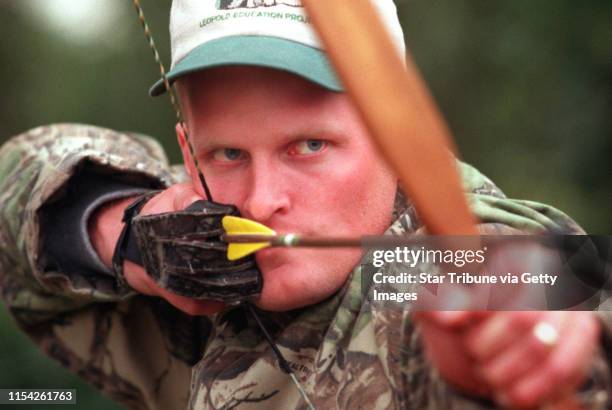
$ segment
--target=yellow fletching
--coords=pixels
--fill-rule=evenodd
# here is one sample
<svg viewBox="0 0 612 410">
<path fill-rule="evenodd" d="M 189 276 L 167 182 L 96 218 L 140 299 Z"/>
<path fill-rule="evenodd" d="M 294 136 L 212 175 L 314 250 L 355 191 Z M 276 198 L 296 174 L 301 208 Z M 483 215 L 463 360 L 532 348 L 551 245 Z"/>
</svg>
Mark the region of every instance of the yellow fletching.
<svg viewBox="0 0 612 410">
<path fill-rule="evenodd" d="M 227 255 L 227 259 L 233 261 L 245 257 L 261 249 L 268 247 L 270 243 L 232 243 L 228 245 Z"/>
<path fill-rule="evenodd" d="M 230 216 L 225 216 L 222 220 L 222 224 L 225 230 L 228 235 L 247 235 L 251 234 L 264 235 L 276 235 L 275 231 L 261 224 L 254 221 L 238 217 Z M 236 260 L 245 257 L 252 253 L 269 246 L 269 242 L 260 242 L 256 243 L 230 243 L 228 247 L 227 256 L 229 260 Z"/>
<path fill-rule="evenodd" d="M 222 220 L 222 224 L 227 234 L 232 235 L 254 234 L 263 235 L 276 235 L 276 232 L 262 224 L 248 219 L 232 216 L 225 216 Z"/>
</svg>

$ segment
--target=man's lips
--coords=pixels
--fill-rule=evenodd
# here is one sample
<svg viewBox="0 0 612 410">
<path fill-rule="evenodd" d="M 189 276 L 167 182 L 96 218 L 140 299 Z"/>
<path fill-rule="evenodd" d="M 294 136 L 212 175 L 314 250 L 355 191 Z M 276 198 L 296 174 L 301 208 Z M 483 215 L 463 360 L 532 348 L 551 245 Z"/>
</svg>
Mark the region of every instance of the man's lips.
<svg viewBox="0 0 612 410">
<path fill-rule="evenodd" d="M 287 250 L 281 247 L 268 247 L 257 252 L 257 256 L 263 258 L 267 258 L 278 257 L 283 251 Z"/>
<path fill-rule="evenodd" d="M 258 265 L 263 272 L 268 272 L 277 268 L 287 263 L 289 260 L 288 256 L 286 255 L 288 250 L 286 248 L 276 247 L 272 247 L 261 250 L 256 253 L 256 260 Z"/>
<path fill-rule="evenodd" d="M 256 260 L 259 266 L 263 269 L 267 269 L 276 268 L 287 262 L 291 259 L 291 252 L 298 252 L 305 248 L 298 248 L 282 247 L 278 247 L 270 247 L 257 251 L 256 256 Z M 285 235 L 289 233 L 299 233 L 300 236 L 318 236 L 323 234 L 313 232 L 310 230 L 303 227 L 290 227 L 284 226 L 281 228 L 271 225 L 267 225 L 279 235 Z"/>
</svg>

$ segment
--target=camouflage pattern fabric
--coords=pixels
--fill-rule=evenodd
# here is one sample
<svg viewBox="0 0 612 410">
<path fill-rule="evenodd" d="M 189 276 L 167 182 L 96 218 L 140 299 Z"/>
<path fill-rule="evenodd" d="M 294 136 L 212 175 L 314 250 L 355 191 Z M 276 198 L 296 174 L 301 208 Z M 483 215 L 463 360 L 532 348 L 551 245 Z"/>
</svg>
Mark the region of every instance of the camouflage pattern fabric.
<svg viewBox="0 0 612 410">
<path fill-rule="evenodd" d="M 238 306 L 216 316 L 193 318 L 178 311 L 162 300 L 118 291 L 114 277 L 86 272 L 60 272 L 41 250 L 45 239 L 45 207 L 63 196 L 73 176 L 86 169 L 156 189 L 187 179 L 181 167 L 170 168 L 160 146 L 150 138 L 84 125 L 62 124 L 37 128 L 13 138 L 0 149 L 0 284 L 3 300 L 18 324 L 46 353 L 114 399 L 133 409 L 276 409 L 301 409 L 306 407 L 289 378 L 279 368 L 269 347 L 246 311 Z M 359 267 L 336 295 L 318 304 L 286 313 L 260 312 L 264 322 L 318 409 L 374 408 L 379 409 L 486 409 L 493 403 L 467 398 L 446 385 L 426 361 L 418 331 L 411 319 L 409 302 L 404 310 L 380 310 L 362 297 Z M 581 233 L 580 228 L 567 216 L 553 208 L 533 202 L 506 199 L 490 180 L 468 165 L 459 164 L 469 200 L 486 233 L 555 230 Z M 603 347 L 580 399 L 589 408 L 606 408 L 609 395 L 609 362 L 605 353 L 611 352 L 612 316 L 601 314 L 604 331 Z M 388 234 L 414 234 L 422 228 L 413 207 L 399 194 L 393 222 Z"/>
</svg>

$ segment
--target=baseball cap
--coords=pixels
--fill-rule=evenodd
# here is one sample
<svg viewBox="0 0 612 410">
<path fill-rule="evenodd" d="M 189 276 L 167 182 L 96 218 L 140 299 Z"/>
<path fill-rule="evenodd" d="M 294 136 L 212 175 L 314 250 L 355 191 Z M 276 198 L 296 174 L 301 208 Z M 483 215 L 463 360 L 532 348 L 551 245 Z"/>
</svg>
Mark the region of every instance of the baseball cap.
<svg viewBox="0 0 612 410">
<path fill-rule="evenodd" d="M 249 65 L 284 70 L 302 77 L 332 91 L 343 91 L 342 86 L 308 17 L 299 0 L 174 0 L 171 7 L 170 30 L 172 61 L 170 70 L 167 74 L 170 83 L 187 74 L 209 68 L 233 65 Z M 393 0 L 374 0 L 373 3 L 388 30 L 393 42 L 400 53 L 405 54 L 404 38 Z M 155 96 L 165 93 L 163 81 L 159 80 L 150 88 L 150 95 Z"/>
</svg>

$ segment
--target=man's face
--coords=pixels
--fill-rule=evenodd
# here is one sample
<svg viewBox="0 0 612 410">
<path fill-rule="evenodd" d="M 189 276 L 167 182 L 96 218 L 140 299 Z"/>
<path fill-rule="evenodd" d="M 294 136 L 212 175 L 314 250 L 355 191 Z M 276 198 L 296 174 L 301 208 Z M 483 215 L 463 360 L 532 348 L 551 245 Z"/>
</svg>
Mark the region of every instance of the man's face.
<svg viewBox="0 0 612 410">
<path fill-rule="evenodd" d="M 243 217 L 260 222 L 280 233 L 294 232 L 306 235 L 349 236 L 382 233 L 390 223 L 396 189 L 396 179 L 375 151 L 361 122 L 346 95 L 330 92 L 291 74 L 275 70 L 251 67 L 225 67 L 194 74 L 180 81 L 179 88 L 191 141 L 215 201 L 237 205 Z M 264 277 L 264 285 L 258 307 L 271 310 L 289 310 L 318 302 L 338 291 L 361 256 L 360 249 L 305 249 L 269 248 L 257 253 L 256 259 Z M 184 137 L 177 126 L 179 139 L 186 165 L 194 184 L 203 195 Z"/>
</svg>

